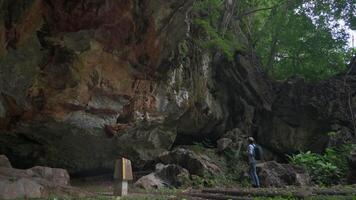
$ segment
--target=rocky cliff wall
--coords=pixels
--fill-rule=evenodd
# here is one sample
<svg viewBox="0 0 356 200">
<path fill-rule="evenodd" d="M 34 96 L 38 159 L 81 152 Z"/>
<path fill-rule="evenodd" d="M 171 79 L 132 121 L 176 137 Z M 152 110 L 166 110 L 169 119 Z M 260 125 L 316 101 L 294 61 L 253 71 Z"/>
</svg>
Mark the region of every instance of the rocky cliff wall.
<svg viewBox="0 0 356 200">
<path fill-rule="evenodd" d="M 355 97 L 355 77 L 352 75 L 340 75 L 333 78 L 315 83 L 309 83 L 301 78 L 292 78 L 282 83 L 275 84 L 274 100 L 272 106 L 272 112 L 266 112 L 261 114 L 260 128 L 257 135 L 260 142 L 275 152 L 292 154 L 301 151 L 312 151 L 321 153 L 328 147 L 339 147 L 343 144 L 348 143 L 356 143 L 355 138 L 355 120 L 354 115 L 356 106 Z"/>
<path fill-rule="evenodd" d="M 135 122 L 148 115 L 158 118 L 165 118 L 168 94 L 172 94 L 172 104 L 182 104 L 185 98 L 183 93 L 175 94 L 158 78 L 158 71 L 163 59 L 167 58 L 178 42 L 184 38 L 187 30 L 185 18 L 192 1 L 144 1 L 122 0 L 84 0 L 80 1 L 42 0 L 18 0 L 14 1 L 2 1 L 0 24 L 0 57 L 1 125 L 0 150 L 14 160 L 14 166 L 27 167 L 35 163 L 69 168 L 71 172 L 110 169 L 114 158 L 121 152 L 116 152 L 117 142 L 105 134 L 105 127 L 110 127 L 118 122 L 135 126 Z M 172 142 L 163 146 L 170 149 L 175 137 L 175 131 L 173 131 Z"/>
<path fill-rule="evenodd" d="M 193 0 L 81 0 L 77 1 L 55 0 L 1 0 L 0 34 L 0 153 L 6 154 L 15 166 L 25 168 L 37 164 L 65 168 L 72 174 L 100 173 L 112 169 L 116 157 L 124 156 L 133 160 L 135 169 L 152 166 L 161 152 L 179 144 L 189 144 L 207 139 L 214 141 L 224 135 L 226 131 L 234 129 L 232 138 L 244 135 L 254 135 L 268 149 L 277 155 L 311 149 L 321 151 L 330 141 L 328 134 L 331 130 L 345 130 L 349 134 L 352 127 L 346 110 L 335 116 L 330 103 L 325 111 L 323 104 L 314 105 L 313 101 L 320 102 L 335 92 L 328 87 L 329 82 L 319 84 L 321 88 L 328 88 L 325 95 L 318 95 L 319 86 L 291 82 L 279 85 L 272 83 L 263 74 L 255 55 L 238 23 L 234 24 L 236 34 L 240 37 L 242 48 L 229 59 L 215 49 L 204 49 L 195 42 L 201 31 L 191 22 L 199 13 L 193 13 Z M 345 109 L 343 103 L 333 110 Z M 326 115 L 322 114 L 327 110 L 331 111 Z M 334 94 L 335 99 L 343 98 Z"/>
</svg>

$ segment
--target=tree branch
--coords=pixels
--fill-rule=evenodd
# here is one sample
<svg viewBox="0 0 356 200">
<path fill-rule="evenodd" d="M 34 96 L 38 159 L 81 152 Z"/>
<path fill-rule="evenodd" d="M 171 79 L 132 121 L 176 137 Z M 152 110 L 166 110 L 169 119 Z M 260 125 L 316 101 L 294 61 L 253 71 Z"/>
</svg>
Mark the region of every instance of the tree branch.
<svg viewBox="0 0 356 200">
<path fill-rule="evenodd" d="M 276 6 L 269 7 L 263 8 L 261 8 L 246 12 L 247 13 L 242 14 L 242 16 L 244 16 L 252 14 L 256 12 L 267 10 L 270 10 L 279 6 L 280 5 Z"/>
<path fill-rule="evenodd" d="M 225 3 L 225 11 L 223 17 L 219 26 L 220 31 L 222 32 L 222 35 L 224 35 L 229 25 L 234 14 L 237 2 L 237 0 L 226 0 Z"/>
<path fill-rule="evenodd" d="M 269 10 L 280 7 L 281 6 L 290 2 L 290 0 L 286 0 L 286 1 L 280 3 L 273 6 L 268 7 L 260 8 L 246 12 L 241 15 L 241 17 L 252 14 L 258 12 L 262 11 Z"/>
</svg>

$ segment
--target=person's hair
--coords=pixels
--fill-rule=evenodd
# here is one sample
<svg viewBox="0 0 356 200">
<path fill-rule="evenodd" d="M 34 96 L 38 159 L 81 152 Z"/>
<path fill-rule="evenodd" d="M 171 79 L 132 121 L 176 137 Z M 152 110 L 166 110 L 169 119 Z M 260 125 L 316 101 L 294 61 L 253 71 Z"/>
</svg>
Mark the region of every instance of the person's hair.
<svg viewBox="0 0 356 200">
<path fill-rule="evenodd" d="M 248 140 L 249 143 L 251 144 L 255 142 L 254 138 L 253 137 L 249 137 Z"/>
</svg>

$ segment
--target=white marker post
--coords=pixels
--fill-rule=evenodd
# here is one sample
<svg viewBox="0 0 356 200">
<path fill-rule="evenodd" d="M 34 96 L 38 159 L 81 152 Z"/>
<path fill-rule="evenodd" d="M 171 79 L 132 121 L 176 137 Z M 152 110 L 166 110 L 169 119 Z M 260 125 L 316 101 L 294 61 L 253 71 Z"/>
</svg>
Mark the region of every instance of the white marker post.
<svg viewBox="0 0 356 200">
<path fill-rule="evenodd" d="M 114 196 L 124 196 L 128 195 L 128 181 L 129 181 L 133 180 L 132 169 L 131 165 L 131 161 L 125 158 L 121 158 L 121 159 L 116 160 L 114 174 Z"/>
</svg>

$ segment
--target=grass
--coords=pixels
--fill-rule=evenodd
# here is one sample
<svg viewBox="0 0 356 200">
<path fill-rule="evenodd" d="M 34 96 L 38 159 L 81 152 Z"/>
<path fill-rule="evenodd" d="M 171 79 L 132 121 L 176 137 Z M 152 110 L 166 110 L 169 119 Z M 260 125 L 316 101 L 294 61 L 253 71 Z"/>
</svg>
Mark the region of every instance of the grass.
<svg viewBox="0 0 356 200">
<path fill-rule="evenodd" d="M 305 200 L 356 200 L 356 196 L 317 196 L 313 197 L 305 198 Z M 298 198 L 294 197 L 256 197 L 258 198 L 254 198 L 254 200 L 299 200 Z"/>
</svg>

